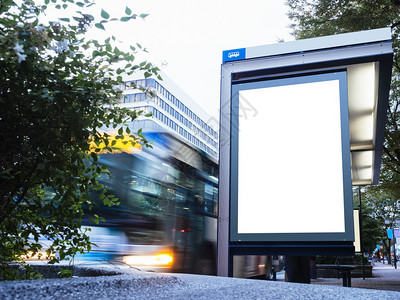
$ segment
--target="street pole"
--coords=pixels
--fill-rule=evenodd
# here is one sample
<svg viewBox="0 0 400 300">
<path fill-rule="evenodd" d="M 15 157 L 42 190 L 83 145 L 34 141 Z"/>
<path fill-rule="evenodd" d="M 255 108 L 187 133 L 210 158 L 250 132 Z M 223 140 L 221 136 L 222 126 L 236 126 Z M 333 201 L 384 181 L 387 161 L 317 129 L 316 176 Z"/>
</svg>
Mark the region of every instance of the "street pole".
<svg viewBox="0 0 400 300">
<path fill-rule="evenodd" d="M 397 269 L 397 265 L 396 250 L 396 242 L 394 234 L 394 228 L 393 231 L 393 246 L 394 250 L 393 248 L 394 252 L 394 265 L 395 269 Z"/>
<path fill-rule="evenodd" d="M 364 281 L 366 279 L 365 270 L 364 256 L 363 249 L 363 245 L 362 240 L 363 242 L 362 235 L 362 212 L 361 193 L 361 188 L 362 187 L 358 186 L 359 196 L 359 219 L 360 237 L 360 247 L 362 263 L 362 267 L 363 279 Z"/>
</svg>

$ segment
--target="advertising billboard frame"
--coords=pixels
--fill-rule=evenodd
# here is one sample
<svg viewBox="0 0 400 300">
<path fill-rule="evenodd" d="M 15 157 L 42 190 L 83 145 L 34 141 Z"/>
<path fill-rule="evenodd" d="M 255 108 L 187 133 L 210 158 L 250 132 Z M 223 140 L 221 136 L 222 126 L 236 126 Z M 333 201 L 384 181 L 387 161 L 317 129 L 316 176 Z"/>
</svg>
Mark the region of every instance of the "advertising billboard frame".
<svg viewBox="0 0 400 300">
<path fill-rule="evenodd" d="M 347 71 L 340 69 L 334 69 L 320 73 L 303 73 L 299 75 L 282 78 L 277 78 L 271 77 L 266 80 L 255 81 L 239 84 L 233 84 L 232 89 L 231 106 L 232 116 L 239 116 L 241 112 L 245 108 L 243 104 L 239 105 L 240 92 L 244 91 L 274 88 L 280 88 L 280 91 L 288 87 L 299 86 L 307 84 L 323 83 L 328 82 L 337 81 L 339 89 L 339 99 L 332 99 L 335 103 L 330 104 L 338 107 L 337 111 L 341 116 L 333 116 L 337 120 L 340 133 L 340 141 L 341 145 L 338 145 L 339 155 L 340 162 L 331 162 L 331 166 L 337 163 L 341 173 L 333 185 L 329 186 L 328 178 L 321 179 L 322 190 L 322 194 L 313 195 L 313 186 L 315 186 L 316 182 L 310 182 L 308 189 L 309 199 L 312 194 L 320 204 L 321 209 L 317 212 L 313 212 L 313 207 L 305 203 L 307 199 L 301 198 L 305 196 L 300 194 L 298 199 L 294 199 L 286 202 L 304 202 L 294 208 L 298 211 L 292 213 L 299 215 L 299 219 L 304 218 L 298 214 L 307 214 L 310 221 L 309 227 L 313 227 L 312 231 L 306 232 L 299 232 L 296 227 L 300 225 L 294 223 L 287 233 L 280 231 L 274 232 L 268 231 L 260 233 L 242 233 L 238 231 L 239 213 L 238 205 L 239 200 L 238 190 L 240 183 L 239 177 L 241 173 L 238 169 L 240 160 L 239 149 L 239 134 L 242 130 L 238 121 L 245 122 L 249 121 L 242 116 L 233 118 L 231 122 L 231 174 L 238 174 L 239 176 L 230 176 L 231 199 L 230 206 L 230 242 L 268 242 L 273 241 L 277 242 L 300 241 L 350 241 L 354 240 L 352 213 L 351 169 L 350 155 L 347 90 Z M 334 199 L 341 210 L 337 213 L 344 219 L 338 221 L 343 223 L 340 230 L 332 230 L 329 232 L 319 230 L 322 226 L 325 217 L 322 215 L 324 207 L 328 207 L 327 202 L 331 196 L 324 191 L 331 189 L 337 189 L 336 183 L 343 184 L 343 193 L 338 196 L 343 198 L 338 201 Z M 258 219 L 254 221 L 254 216 L 249 216 L 249 222 L 256 223 L 258 228 L 266 220 L 271 218 L 277 216 L 276 220 L 269 222 L 271 228 L 284 227 L 279 225 L 282 224 L 286 229 L 292 220 L 287 218 L 290 207 L 286 206 L 278 211 L 282 214 L 268 214 L 268 210 L 260 214 Z M 276 204 L 276 200 L 269 199 L 268 190 L 272 188 L 271 183 L 262 180 L 264 183 L 262 187 L 263 195 L 253 195 L 263 202 L 268 202 L 268 206 L 264 210 L 273 208 Z M 287 157 L 277 157 L 265 158 L 267 157 L 259 158 L 257 167 L 254 171 L 254 177 L 257 170 L 261 168 L 264 175 L 268 172 L 275 172 L 278 170 L 271 169 L 262 161 L 269 160 L 278 160 L 283 161 L 288 160 Z M 301 112 L 294 112 L 303 120 L 292 120 L 298 127 L 300 124 L 296 122 L 304 122 L 304 118 L 312 119 L 314 114 L 318 114 L 318 120 L 324 119 L 324 112 L 311 107 L 310 116 Z M 269 128 L 257 128 L 253 135 L 260 136 L 262 132 L 262 139 L 268 140 L 272 130 L 279 131 L 279 120 L 276 120 L 276 126 Z M 321 176 L 320 172 L 324 172 L 324 166 L 316 164 L 318 175 L 312 173 L 310 178 L 299 178 L 296 180 L 304 182 L 314 180 Z M 290 99 L 262 99 L 263 102 L 280 102 L 279 106 L 285 106 Z M 253 145 L 246 145 L 250 152 L 243 154 L 247 157 L 254 155 L 254 147 L 260 147 L 258 142 Z M 327 105 L 323 95 L 314 95 L 321 106 Z M 308 158 L 313 161 L 312 153 L 314 149 L 304 149 L 302 150 L 309 153 Z M 275 140 L 264 144 L 268 146 L 274 147 L 279 141 Z M 245 194 L 246 199 L 241 199 L 245 204 L 247 210 L 251 199 L 249 200 Z M 304 171 L 298 170 L 298 177 L 305 177 Z M 314 139 L 323 138 L 322 136 L 311 136 L 307 139 Z M 319 127 L 324 124 L 309 124 L 313 127 Z M 290 139 L 290 137 L 282 136 L 280 141 Z M 250 132 L 245 132 L 240 135 L 248 135 L 253 134 Z M 273 111 L 270 115 L 279 114 L 279 111 Z M 296 98 L 291 101 L 299 102 L 302 99 Z M 256 212 L 260 209 L 256 206 L 252 212 Z M 246 104 L 255 107 L 246 99 Z M 309 135 L 309 132 L 303 132 L 299 134 Z M 254 189 L 260 189 L 262 186 L 254 186 Z M 286 113 L 293 108 L 287 107 Z M 325 135 L 325 139 L 331 139 L 331 137 Z M 306 163 L 312 166 L 312 161 Z M 293 187 L 293 182 L 287 185 Z M 298 103 L 300 107 L 305 103 Z M 306 145 L 299 144 L 299 148 Z M 268 156 L 271 151 L 266 151 Z M 297 196 L 295 191 L 293 197 Z M 276 152 L 283 152 L 280 144 L 281 151 Z M 324 149 L 327 153 L 329 149 Z M 283 182 L 283 187 L 287 184 Z M 278 137 L 281 134 L 277 132 Z M 327 145 L 321 145 L 323 148 Z M 335 220 L 326 220 L 331 222 Z M 252 175 L 246 174 L 247 177 Z M 329 177 L 329 173 L 325 176 Z M 342 206 L 345 207 L 344 212 Z"/>
</svg>

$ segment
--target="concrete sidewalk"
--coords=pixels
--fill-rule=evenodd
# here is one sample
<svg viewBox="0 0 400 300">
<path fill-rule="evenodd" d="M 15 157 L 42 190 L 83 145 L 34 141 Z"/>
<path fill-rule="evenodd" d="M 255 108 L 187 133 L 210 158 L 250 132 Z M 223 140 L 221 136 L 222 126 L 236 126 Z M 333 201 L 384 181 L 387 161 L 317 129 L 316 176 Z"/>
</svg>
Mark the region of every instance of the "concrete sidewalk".
<svg viewBox="0 0 400 300">
<path fill-rule="evenodd" d="M 280 299 L 284 300 L 319 299 L 323 300 L 332 299 L 352 299 L 356 300 L 373 299 L 379 300 L 386 299 L 400 299 L 400 293 L 395 291 L 388 291 L 313 284 L 304 284 L 281 282 L 208 276 L 181 274 L 160 274 L 144 272 L 135 272 L 131 270 L 121 270 L 121 275 L 90 277 L 81 277 L 66 279 L 55 279 L 31 280 L 8 282 L 0 282 L 0 299 L 5 300 L 34 300 L 93 299 L 111 299 L 115 300 L 136 299 L 192 299 L 196 300 L 225 299 Z M 393 270 L 383 267 L 381 271 L 393 273 Z"/>
<path fill-rule="evenodd" d="M 372 272 L 374 277 L 365 279 L 361 278 L 352 278 L 351 282 L 353 287 L 357 288 L 372 289 L 381 290 L 400 291 L 400 264 L 397 269 L 390 265 L 377 262 L 374 266 Z M 342 286 L 343 282 L 341 277 L 340 279 L 334 278 L 319 278 L 315 280 L 312 280 L 312 284 L 321 285 L 331 285 Z"/>
</svg>

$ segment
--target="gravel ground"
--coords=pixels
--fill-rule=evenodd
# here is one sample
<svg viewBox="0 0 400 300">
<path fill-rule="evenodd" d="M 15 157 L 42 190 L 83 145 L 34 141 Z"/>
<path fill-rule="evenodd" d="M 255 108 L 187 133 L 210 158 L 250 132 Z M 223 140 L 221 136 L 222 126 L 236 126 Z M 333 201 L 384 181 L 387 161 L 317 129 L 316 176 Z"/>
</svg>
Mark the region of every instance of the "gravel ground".
<svg viewBox="0 0 400 300">
<path fill-rule="evenodd" d="M 400 292 L 353 288 L 346 288 L 338 286 L 315 285 L 243 279 L 183 274 L 160 274 L 141 272 L 135 272 L 131 270 L 122 271 L 122 275 L 90 277 L 78 277 L 67 279 L 53 279 L 0 282 L 0 299 L 41 299 L 111 299 L 115 300 L 122 299 L 256 299 L 355 299 L 380 299 L 400 299 Z"/>
</svg>

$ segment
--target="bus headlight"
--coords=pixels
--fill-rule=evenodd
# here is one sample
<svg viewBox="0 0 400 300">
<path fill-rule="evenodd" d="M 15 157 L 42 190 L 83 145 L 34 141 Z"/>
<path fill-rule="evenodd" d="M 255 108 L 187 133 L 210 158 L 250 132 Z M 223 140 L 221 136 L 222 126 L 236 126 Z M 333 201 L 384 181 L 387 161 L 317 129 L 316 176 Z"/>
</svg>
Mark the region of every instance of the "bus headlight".
<svg viewBox="0 0 400 300">
<path fill-rule="evenodd" d="M 125 256 L 123 257 L 123 261 L 124 263 L 129 265 L 146 266 L 169 266 L 171 265 L 173 261 L 173 257 L 171 254 L 167 253 L 163 253 L 161 254 L 144 256 L 146 255 L 139 255 Z"/>
</svg>

